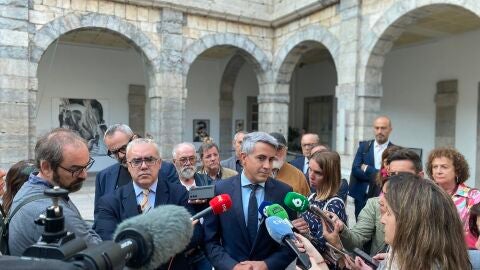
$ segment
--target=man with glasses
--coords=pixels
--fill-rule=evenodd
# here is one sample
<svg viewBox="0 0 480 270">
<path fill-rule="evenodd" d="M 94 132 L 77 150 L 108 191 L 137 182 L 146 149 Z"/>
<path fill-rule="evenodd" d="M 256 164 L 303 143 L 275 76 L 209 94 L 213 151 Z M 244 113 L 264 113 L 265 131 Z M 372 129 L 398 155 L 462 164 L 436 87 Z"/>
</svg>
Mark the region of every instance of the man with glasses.
<svg viewBox="0 0 480 270">
<path fill-rule="evenodd" d="M 78 191 L 87 177 L 87 171 L 93 163 L 93 159 L 90 158 L 88 149 L 85 140 L 69 129 L 55 129 L 39 139 L 35 147 L 35 161 L 39 171 L 31 174 L 28 181 L 24 183 L 13 199 L 11 209 L 15 209 L 20 203 L 29 197 L 43 193 L 47 189 L 58 186 L 72 192 Z M 35 200 L 26 204 L 18 210 L 11 220 L 9 226 L 9 241 L 10 254 L 17 256 L 22 255 L 26 248 L 36 243 L 44 231 L 44 227 L 33 223 L 41 214 L 45 214 L 46 208 L 52 205 L 52 200 L 48 198 Z M 85 223 L 76 207 L 70 199 L 66 197 L 59 200 L 59 205 L 63 206 L 63 214 L 65 218 L 65 229 L 73 233 L 79 238 L 85 240 L 88 247 L 101 242 L 100 237 Z"/>
<path fill-rule="evenodd" d="M 126 149 L 129 142 L 138 137 L 138 136 L 134 134 L 130 127 L 124 124 L 116 124 L 109 127 L 105 133 L 104 137 L 104 141 L 108 149 L 108 154 L 111 158 L 115 159 L 119 162 L 97 173 L 96 179 L 94 215 L 96 215 L 98 210 L 97 204 L 100 197 L 106 194 L 114 191 L 125 184 L 131 183 L 132 178 L 127 168 Z M 165 161 L 163 161 L 159 173 L 161 179 L 165 179 L 170 182 L 177 182 L 177 176 L 173 164 Z"/>
<path fill-rule="evenodd" d="M 107 194 L 100 198 L 98 202 L 98 212 L 95 218 L 95 230 L 101 236 L 103 240 L 111 240 L 114 232 L 118 224 L 124 220 L 138 215 L 148 213 L 151 209 L 160 205 L 172 204 L 185 207 L 193 213 L 192 208 L 187 204 L 188 196 L 187 191 L 181 186 L 177 184 L 171 183 L 159 177 L 159 170 L 163 162 L 160 157 L 157 144 L 153 140 L 149 139 L 140 138 L 132 140 L 128 145 L 126 151 L 126 161 L 128 169 L 133 181 L 117 189 L 115 192 Z M 170 269 L 190 269 L 184 253 L 179 253 L 173 260 L 173 264 Z M 201 239 L 201 227 L 196 224 L 193 238 L 191 244 L 196 247 Z M 166 269 L 165 265 L 158 269 Z"/>
<path fill-rule="evenodd" d="M 313 133 L 305 133 L 301 138 L 301 144 L 302 152 L 303 156 L 298 157 L 289 162 L 292 165 L 301 171 L 302 171 L 308 182 L 308 161 L 311 154 L 311 149 L 316 146 L 320 143 L 320 140 L 318 135 Z"/>
</svg>

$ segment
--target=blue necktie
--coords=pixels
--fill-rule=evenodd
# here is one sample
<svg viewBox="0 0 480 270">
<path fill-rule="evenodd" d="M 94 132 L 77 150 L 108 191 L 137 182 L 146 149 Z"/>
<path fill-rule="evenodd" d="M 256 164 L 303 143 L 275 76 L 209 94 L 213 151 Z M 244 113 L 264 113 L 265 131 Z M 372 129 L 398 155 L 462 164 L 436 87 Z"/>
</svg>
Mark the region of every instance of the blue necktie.
<svg viewBox="0 0 480 270">
<path fill-rule="evenodd" d="M 255 195 L 258 187 L 258 185 L 254 184 L 250 184 L 249 187 L 251 191 L 249 199 L 248 210 L 247 218 L 248 216 L 247 225 L 247 229 L 249 236 L 251 245 L 252 244 L 253 245 L 255 239 L 257 234 L 258 226 L 258 205 L 257 200 Z"/>
</svg>

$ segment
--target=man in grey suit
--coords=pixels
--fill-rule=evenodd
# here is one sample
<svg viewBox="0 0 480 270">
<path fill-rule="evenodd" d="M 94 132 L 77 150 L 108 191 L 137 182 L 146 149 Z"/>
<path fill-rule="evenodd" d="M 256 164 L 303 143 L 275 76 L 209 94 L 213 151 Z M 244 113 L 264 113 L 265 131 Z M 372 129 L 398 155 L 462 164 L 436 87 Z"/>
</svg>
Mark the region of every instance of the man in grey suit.
<svg viewBox="0 0 480 270">
<path fill-rule="evenodd" d="M 221 163 L 220 163 L 222 167 L 231 169 L 235 170 L 240 174 L 242 173 L 243 167 L 240 161 L 240 156 L 241 148 L 244 136 L 248 133 L 244 131 L 238 131 L 235 135 L 233 140 L 232 143 L 235 150 L 235 155 L 225 160 L 221 161 Z"/>
</svg>

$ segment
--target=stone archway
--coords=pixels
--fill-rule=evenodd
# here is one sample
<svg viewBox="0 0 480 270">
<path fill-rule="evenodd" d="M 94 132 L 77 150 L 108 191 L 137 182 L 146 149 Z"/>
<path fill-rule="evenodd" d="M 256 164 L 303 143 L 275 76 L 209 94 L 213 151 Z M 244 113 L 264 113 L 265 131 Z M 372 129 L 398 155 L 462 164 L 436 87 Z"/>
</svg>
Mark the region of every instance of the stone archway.
<svg viewBox="0 0 480 270">
<path fill-rule="evenodd" d="M 29 45 L 30 56 L 29 73 L 29 83 L 28 87 L 29 95 L 29 134 L 28 134 L 30 149 L 30 156 L 33 156 L 33 150 L 36 139 L 36 126 L 35 122 L 37 93 L 38 93 L 38 64 L 43 54 L 52 43 L 66 33 L 80 29 L 91 28 L 102 28 L 116 33 L 124 37 L 130 41 L 135 49 L 139 51 L 144 58 L 147 65 L 147 75 L 149 79 L 148 87 L 148 91 L 152 91 L 157 86 L 153 76 L 158 70 L 158 62 L 159 55 L 157 49 L 146 35 L 138 28 L 132 24 L 113 16 L 94 13 L 80 14 L 73 13 L 60 17 L 46 24 L 36 32 Z"/>
</svg>

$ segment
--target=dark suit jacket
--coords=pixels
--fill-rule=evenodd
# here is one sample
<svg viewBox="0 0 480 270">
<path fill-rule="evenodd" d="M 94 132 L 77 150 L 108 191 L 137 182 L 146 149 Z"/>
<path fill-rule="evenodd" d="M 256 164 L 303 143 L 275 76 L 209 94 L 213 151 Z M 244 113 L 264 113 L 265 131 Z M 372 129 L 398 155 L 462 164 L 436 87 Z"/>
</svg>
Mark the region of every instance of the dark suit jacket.
<svg viewBox="0 0 480 270">
<path fill-rule="evenodd" d="M 100 198 L 98 202 L 98 212 L 95 221 L 95 231 L 100 235 L 103 240 L 111 240 L 113 233 L 120 222 L 134 216 L 138 215 L 139 211 L 133 186 L 133 184 L 128 184 L 121 187 L 114 192 L 105 195 Z M 185 188 L 178 183 L 174 184 L 164 181 L 159 178 L 157 186 L 155 201 L 155 207 L 162 205 L 172 204 L 186 207 L 193 215 L 193 210 L 188 204 L 188 194 Z M 203 232 L 200 225 L 196 225 L 192 239 L 186 251 L 201 244 L 203 240 Z M 176 255 L 171 269 L 190 269 L 184 254 L 181 253 Z M 159 268 L 164 269 L 169 265 L 165 265 Z"/>
<path fill-rule="evenodd" d="M 304 166 L 305 162 L 305 158 L 304 156 L 300 156 L 290 161 L 289 163 L 298 169 L 303 173 Z"/>
<path fill-rule="evenodd" d="M 118 189 L 117 182 L 118 184 L 118 177 L 121 164 L 116 163 L 99 172 L 96 176 L 95 189 L 94 209 L 94 213 L 95 219 L 98 211 L 98 202 L 100 198 L 104 195 L 112 192 Z M 178 183 L 178 176 L 175 168 L 173 164 L 166 161 L 162 161 L 161 167 L 159 173 L 159 179 L 164 179 L 171 183 Z"/>
<path fill-rule="evenodd" d="M 349 195 L 354 198 L 361 201 L 367 201 L 366 193 L 368 185 L 373 182 L 378 172 L 379 171 L 375 168 L 374 153 L 374 143 L 371 139 L 370 141 L 363 141 L 359 143 L 359 146 L 352 165 L 352 172 L 351 172 L 356 179 L 355 183 L 350 182 L 349 189 Z M 365 172 L 361 169 L 361 164 L 366 164 L 368 166 Z M 394 145 L 390 142 L 388 146 Z"/>
<path fill-rule="evenodd" d="M 239 262 L 247 260 L 265 261 L 269 269 L 285 269 L 294 259 L 295 255 L 289 251 L 288 247 L 281 246 L 277 243 L 269 236 L 264 221 L 260 224 L 257 236 L 253 244 L 250 243 L 246 226 L 242 204 L 242 196 L 240 175 L 238 175 L 227 179 L 218 181 L 215 185 L 215 194 L 229 194 L 232 199 L 232 208 L 228 211 L 220 215 L 210 215 L 206 217 L 204 222 L 205 248 L 210 261 L 217 270 L 230 270 Z M 264 200 L 282 205 L 288 212 L 290 219 L 294 219 L 296 217 L 295 213 L 285 206 L 283 202 L 285 196 L 288 192 L 293 191 L 291 187 L 277 180 L 269 178 L 265 184 L 265 195 Z"/>
</svg>

